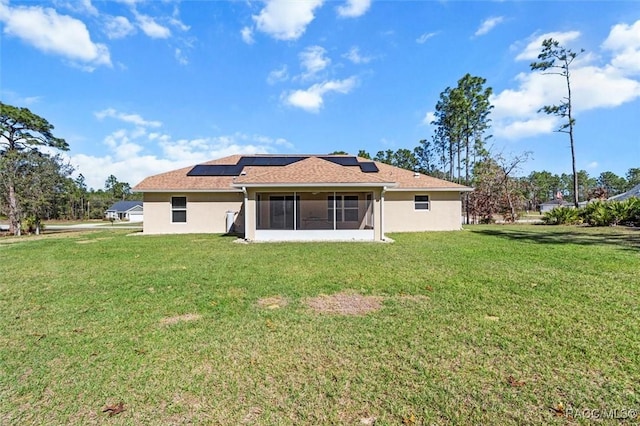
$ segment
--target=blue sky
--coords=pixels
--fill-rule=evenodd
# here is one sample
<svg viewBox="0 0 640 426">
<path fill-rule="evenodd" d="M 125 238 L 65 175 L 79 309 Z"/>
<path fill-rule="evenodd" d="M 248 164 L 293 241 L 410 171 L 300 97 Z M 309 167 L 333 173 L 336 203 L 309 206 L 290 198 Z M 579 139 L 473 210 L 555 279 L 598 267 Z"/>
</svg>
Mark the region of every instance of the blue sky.
<svg viewBox="0 0 640 426">
<path fill-rule="evenodd" d="M 555 132 L 557 121 L 536 111 L 543 105 L 558 102 L 564 95 L 561 77 L 531 73 L 529 63 L 536 59 L 542 39 L 552 36 L 576 51 L 586 49 L 573 64 L 572 79 L 577 122 L 576 129 L 577 166 L 595 176 L 607 170 L 623 175 L 631 167 L 640 167 L 640 3 L 607 1 L 559 2 L 543 1 L 503 2 L 324 0 L 211 1 L 57 0 L 49 2 L 0 0 L 1 49 L 0 92 L 2 102 L 26 107 L 49 120 L 70 145 L 69 160 L 93 188 L 101 188 L 110 174 L 135 186 L 143 177 L 235 153 L 327 153 L 338 149 L 351 153 L 415 147 L 420 139 L 430 139 L 433 130 L 429 122 L 440 93 L 467 73 L 483 77 L 493 89 L 492 150 L 506 155 L 532 151 L 533 157 L 519 173 L 545 169 L 555 173 L 571 173 L 569 145 L 566 135 Z"/>
</svg>

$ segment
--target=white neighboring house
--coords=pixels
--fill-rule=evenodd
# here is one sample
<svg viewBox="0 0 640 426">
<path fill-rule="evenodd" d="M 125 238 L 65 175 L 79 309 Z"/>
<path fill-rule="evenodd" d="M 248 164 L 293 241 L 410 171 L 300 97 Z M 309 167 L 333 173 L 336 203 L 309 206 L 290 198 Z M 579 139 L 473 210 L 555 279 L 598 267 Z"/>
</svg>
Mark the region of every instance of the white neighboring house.
<svg viewBox="0 0 640 426">
<path fill-rule="evenodd" d="M 106 212 L 105 215 L 106 219 L 123 220 L 127 220 L 130 222 L 143 222 L 143 201 L 118 201 L 111 206 Z"/>
<path fill-rule="evenodd" d="M 559 207 L 573 207 L 573 204 L 566 201 L 560 198 L 556 198 L 548 201 L 540 204 L 540 213 L 544 213 L 543 214 L 552 210 Z"/>
</svg>

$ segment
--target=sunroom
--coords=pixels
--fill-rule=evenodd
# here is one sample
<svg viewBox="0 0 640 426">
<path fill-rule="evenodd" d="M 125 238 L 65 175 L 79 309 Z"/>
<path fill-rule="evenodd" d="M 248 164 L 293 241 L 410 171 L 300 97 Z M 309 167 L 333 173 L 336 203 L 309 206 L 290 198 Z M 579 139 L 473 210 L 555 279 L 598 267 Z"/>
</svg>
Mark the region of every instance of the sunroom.
<svg viewBox="0 0 640 426">
<path fill-rule="evenodd" d="M 356 188 L 352 189 L 330 190 L 325 189 L 304 191 L 261 190 L 257 189 L 248 196 L 248 206 L 254 205 L 255 210 L 252 214 L 251 208 L 246 212 L 255 219 L 253 235 L 251 235 L 251 225 L 247 229 L 248 239 L 259 241 L 353 240 L 362 241 L 372 241 L 381 239 L 380 220 L 380 198 L 381 190 L 370 188 Z"/>
</svg>

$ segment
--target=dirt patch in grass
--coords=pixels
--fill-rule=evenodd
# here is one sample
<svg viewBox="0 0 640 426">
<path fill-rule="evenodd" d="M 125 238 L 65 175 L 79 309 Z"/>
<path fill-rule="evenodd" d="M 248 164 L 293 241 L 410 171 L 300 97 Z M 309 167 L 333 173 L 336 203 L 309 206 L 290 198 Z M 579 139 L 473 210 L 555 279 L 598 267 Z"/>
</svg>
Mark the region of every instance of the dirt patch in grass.
<svg viewBox="0 0 640 426">
<path fill-rule="evenodd" d="M 173 325 L 182 322 L 194 321 L 200 319 L 202 315 L 196 314 L 183 314 L 185 315 L 181 315 L 170 317 L 168 317 L 164 318 L 160 321 L 161 325 Z"/>
<path fill-rule="evenodd" d="M 382 302 L 383 298 L 378 296 L 365 296 L 354 293 L 343 292 L 330 295 L 320 295 L 316 297 L 306 299 L 305 302 L 313 311 L 320 313 L 324 313 L 346 315 L 364 315 L 368 313 L 377 311 L 382 308 Z"/>
<path fill-rule="evenodd" d="M 259 299 L 257 303 L 259 307 L 270 309 L 277 309 L 282 308 L 288 305 L 288 301 L 280 295 L 276 296 L 268 297 Z"/>
</svg>

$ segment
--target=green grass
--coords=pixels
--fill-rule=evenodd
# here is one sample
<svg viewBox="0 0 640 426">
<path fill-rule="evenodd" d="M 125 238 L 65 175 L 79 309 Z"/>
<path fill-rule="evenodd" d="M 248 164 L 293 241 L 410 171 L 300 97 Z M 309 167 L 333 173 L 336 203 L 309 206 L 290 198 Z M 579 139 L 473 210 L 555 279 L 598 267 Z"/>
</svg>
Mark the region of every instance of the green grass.
<svg viewBox="0 0 640 426">
<path fill-rule="evenodd" d="M 103 407 L 123 401 L 126 411 L 108 419 L 110 424 L 360 424 L 361 419 L 376 418 L 376 424 L 566 424 L 567 419 L 551 412 L 559 404 L 572 409 L 640 409 L 640 230 L 526 226 L 474 226 L 463 232 L 394 234 L 395 244 L 323 243 L 235 244 L 232 238 L 215 235 L 131 236 L 118 229 L 52 236 L 0 239 L 0 424 L 101 424 L 108 418 Z M 361 316 L 316 313 L 307 307 L 305 298 L 346 291 L 383 297 L 383 308 Z M 260 298 L 282 296 L 289 304 L 276 310 L 259 305 Z M 192 313 L 191 321 L 165 322 Z"/>
</svg>

